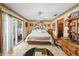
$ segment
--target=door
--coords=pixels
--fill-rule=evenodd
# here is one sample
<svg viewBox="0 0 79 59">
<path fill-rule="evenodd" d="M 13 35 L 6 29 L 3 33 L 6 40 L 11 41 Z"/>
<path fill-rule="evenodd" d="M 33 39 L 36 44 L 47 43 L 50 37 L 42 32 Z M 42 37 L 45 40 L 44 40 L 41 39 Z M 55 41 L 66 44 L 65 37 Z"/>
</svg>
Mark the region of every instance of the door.
<svg viewBox="0 0 79 59">
<path fill-rule="evenodd" d="M 58 38 L 64 37 L 63 36 L 63 24 L 64 20 L 62 19 L 61 19 L 57 21 L 57 29 L 58 35 L 57 33 Z"/>
</svg>

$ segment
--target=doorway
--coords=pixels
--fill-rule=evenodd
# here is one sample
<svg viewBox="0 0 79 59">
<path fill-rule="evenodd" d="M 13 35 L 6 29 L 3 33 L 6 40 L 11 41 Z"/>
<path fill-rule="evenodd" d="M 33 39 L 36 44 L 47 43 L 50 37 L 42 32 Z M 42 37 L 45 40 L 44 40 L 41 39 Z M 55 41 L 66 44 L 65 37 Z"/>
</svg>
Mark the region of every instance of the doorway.
<svg viewBox="0 0 79 59">
<path fill-rule="evenodd" d="M 59 38 L 63 37 L 63 27 L 64 19 L 63 18 L 57 21 L 57 33 L 58 31 L 57 36 Z"/>
</svg>

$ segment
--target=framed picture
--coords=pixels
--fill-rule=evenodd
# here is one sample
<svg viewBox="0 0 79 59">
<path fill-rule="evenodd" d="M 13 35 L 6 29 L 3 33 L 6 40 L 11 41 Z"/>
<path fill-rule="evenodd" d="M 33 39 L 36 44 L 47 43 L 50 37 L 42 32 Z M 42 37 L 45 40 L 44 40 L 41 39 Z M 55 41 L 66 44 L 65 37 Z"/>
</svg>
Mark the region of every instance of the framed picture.
<svg viewBox="0 0 79 59">
<path fill-rule="evenodd" d="M 34 25 L 37 26 L 37 24 Z"/>
<path fill-rule="evenodd" d="M 48 28 L 50 25 L 51 24 L 48 24 Z"/>
<path fill-rule="evenodd" d="M 28 27 L 28 23 L 26 21 L 25 26 Z"/>
<path fill-rule="evenodd" d="M 52 27 L 53 25 L 53 31 L 55 31 L 55 23 L 53 23 Z"/>
<path fill-rule="evenodd" d="M 33 26 L 33 23 L 30 23 L 30 26 Z"/>
<path fill-rule="evenodd" d="M 46 27 L 46 24 L 43 25 Z"/>
</svg>

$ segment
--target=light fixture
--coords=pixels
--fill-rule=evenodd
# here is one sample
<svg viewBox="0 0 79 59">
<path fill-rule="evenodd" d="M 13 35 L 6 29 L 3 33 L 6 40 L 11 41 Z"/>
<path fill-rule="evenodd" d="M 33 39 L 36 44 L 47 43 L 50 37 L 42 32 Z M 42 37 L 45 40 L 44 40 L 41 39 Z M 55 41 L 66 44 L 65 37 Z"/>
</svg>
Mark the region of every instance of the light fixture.
<svg viewBox="0 0 79 59">
<path fill-rule="evenodd" d="M 43 20 L 43 13 L 44 12 L 40 11 L 38 12 L 39 20 Z"/>
<path fill-rule="evenodd" d="M 39 19 L 37 23 L 40 27 L 41 26 L 43 25 L 43 13 L 45 12 L 39 11 L 38 14 Z"/>
</svg>

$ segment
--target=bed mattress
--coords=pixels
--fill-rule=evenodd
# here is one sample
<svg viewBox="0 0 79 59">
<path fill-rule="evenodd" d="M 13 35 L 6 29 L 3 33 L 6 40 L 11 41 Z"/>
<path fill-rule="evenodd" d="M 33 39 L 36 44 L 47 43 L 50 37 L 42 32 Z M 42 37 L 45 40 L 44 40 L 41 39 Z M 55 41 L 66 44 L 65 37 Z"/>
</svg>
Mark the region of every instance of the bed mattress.
<svg viewBox="0 0 79 59">
<path fill-rule="evenodd" d="M 42 32 L 38 31 L 40 32 L 36 31 L 31 32 L 28 36 L 27 36 L 25 41 L 30 41 L 37 42 L 35 41 L 44 42 L 52 42 L 52 38 L 50 34 L 47 32 Z"/>
</svg>

